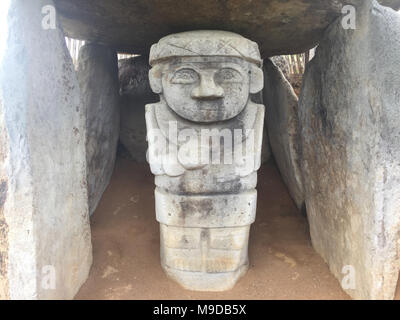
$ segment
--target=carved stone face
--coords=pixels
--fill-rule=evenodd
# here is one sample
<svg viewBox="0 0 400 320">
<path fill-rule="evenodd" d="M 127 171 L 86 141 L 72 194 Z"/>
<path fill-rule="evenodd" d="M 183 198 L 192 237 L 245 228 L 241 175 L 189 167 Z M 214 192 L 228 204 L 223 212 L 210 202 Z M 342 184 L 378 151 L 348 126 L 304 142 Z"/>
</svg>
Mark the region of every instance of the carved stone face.
<svg viewBox="0 0 400 320">
<path fill-rule="evenodd" d="M 237 116 L 245 107 L 249 99 L 250 88 L 251 84 L 251 73 L 254 68 L 251 63 L 243 59 L 234 57 L 217 57 L 190 57 L 174 58 L 165 63 L 162 69 L 161 78 L 162 92 L 165 100 L 169 107 L 182 117 L 188 120 L 198 122 L 213 122 L 227 120 Z"/>
</svg>

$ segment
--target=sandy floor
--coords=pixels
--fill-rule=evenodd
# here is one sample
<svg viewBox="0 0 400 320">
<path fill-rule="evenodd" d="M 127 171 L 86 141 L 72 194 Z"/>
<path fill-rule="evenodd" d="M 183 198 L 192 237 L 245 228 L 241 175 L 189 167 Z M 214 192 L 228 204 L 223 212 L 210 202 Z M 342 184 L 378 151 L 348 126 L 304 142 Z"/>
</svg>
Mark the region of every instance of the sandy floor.
<svg viewBox="0 0 400 320">
<path fill-rule="evenodd" d="M 300 214 L 291 200 L 273 163 L 263 166 L 259 176 L 257 219 L 251 230 L 249 253 L 250 263 L 250 270 L 239 282 L 233 290 L 222 293 L 206 293 L 186 291 L 165 276 L 160 266 L 159 249 L 159 232 L 154 211 L 153 178 L 146 164 L 137 164 L 125 159 L 119 159 L 112 181 L 92 219 L 92 235 L 94 251 L 94 263 L 88 280 L 77 295 L 77 299 L 267 299 L 349 299 L 322 259 L 313 251 L 310 241 L 307 222 Z M 400 289 L 396 296 L 400 299 Z"/>
</svg>

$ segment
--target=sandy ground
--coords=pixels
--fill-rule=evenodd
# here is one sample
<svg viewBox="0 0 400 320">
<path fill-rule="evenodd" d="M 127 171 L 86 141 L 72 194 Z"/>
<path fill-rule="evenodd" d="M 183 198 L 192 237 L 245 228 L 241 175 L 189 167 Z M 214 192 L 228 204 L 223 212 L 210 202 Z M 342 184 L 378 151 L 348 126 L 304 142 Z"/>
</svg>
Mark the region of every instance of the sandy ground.
<svg viewBox="0 0 400 320">
<path fill-rule="evenodd" d="M 92 237 L 94 252 L 94 261 L 88 281 L 84 284 L 76 298 L 81 299 L 264 299 L 350 299 L 342 290 L 338 282 L 330 273 L 328 267 L 312 248 L 306 218 L 301 216 L 290 198 L 272 161 L 264 166 L 259 174 L 257 219 L 251 230 L 249 251 L 250 267 L 249 271 L 238 283 L 233 290 L 221 293 L 188 292 L 166 277 L 160 266 L 159 249 L 159 226 L 155 219 L 153 190 L 154 190 L 153 178 L 146 164 L 137 164 L 125 159 L 120 158 L 117 163 L 115 172 L 110 185 L 105 193 L 99 206 L 92 218 Z M 399 289 L 396 297 L 400 298 Z"/>
</svg>

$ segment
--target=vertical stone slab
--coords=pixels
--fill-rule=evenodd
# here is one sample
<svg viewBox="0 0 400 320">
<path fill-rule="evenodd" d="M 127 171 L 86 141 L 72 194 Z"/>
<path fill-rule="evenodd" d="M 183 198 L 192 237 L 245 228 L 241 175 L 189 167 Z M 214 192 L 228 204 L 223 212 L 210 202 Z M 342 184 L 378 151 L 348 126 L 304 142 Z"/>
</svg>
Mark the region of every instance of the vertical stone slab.
<svg viewBox="0 0 400 320">
<path fill-rule="evenodd" d="M 307 209 L 313 246 L 328 263 L 332 271 L 342 283 L 352 297 L 366 299 L 393 299 L 399 273 L 400 217 L 400 14 L 377 3 L 365 0 L 357 9 L 356 30 L 343 30 L 340 18 L 327 30 L 314 58 L 307 67 L 302 95 L 300 101 L 300 117 L 302 129 L 303 166 Z M 354 283 L 350 277 L 354 275 Z"/>
<path fill-rule="evenodd" d="M 298 99 L 292 87 L 279 68 L 270 59 L 264 59 L 264 87 L 263 94 L 266 107 L 266 122 L 272 151 L 282 177 L 287 187 L 292 198 L 299 209 L 303 207 L 304 201 L 303 186 L 301 168 L 301 136 L 298 112 Z"/>
<path fill-rule="evenodd" d="M 57 28 L 43 29 L 42 21 L 53 8 L 52 0 L 13 0 L 6 9 L 7 14 L 5 36 L 0 44 L 0 142 L 1 146 L 0 237 L 1 268 L 0 291 L 4 297 L 14 299 L 72 299 L 86 279 L 92 262 L 92 251 L 88 216 L 85 151 L 85 113 L 81 103 L 79 86 L 71 59 L 66 47 L 63 32 Z M 44 6 L 49 6 L 41 14 Z"/>
<path fill-rule="evenodd" d="M 146 140 L 145 105 L 159 100 L 159 97 L 152 92 L 150 86 L 148 77 L 150 68 L 148 60 L 148 56 L 140 56 L 119 61 L 119 65 L 121 92 L 121 118 L 120 141 L 129 153 L 132 159 L 137 162 L 146 163 L 146 154 L 148 146 Z"/>
<path fill-rule="evenodd" d="M 118 62 L 116 51 L 111 48 L 95 44 L 87 44 L 80 49 L 78 64 L 78 75 L 81 91 L 83 107 L 86 112 L 86 149 L 89 213 L 93 213 L 110 181 L 115 165 L 116 155 L 120 126 L 119 95 Z"/>
</svg>

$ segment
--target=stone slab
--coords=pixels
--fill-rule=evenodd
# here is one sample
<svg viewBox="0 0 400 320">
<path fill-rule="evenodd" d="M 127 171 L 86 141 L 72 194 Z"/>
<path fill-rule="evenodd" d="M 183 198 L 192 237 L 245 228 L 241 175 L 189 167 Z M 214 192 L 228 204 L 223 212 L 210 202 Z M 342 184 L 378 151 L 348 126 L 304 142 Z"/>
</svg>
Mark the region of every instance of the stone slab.
<svg viewBox="0 0 400 320">
<path fill-rule="evenodd" d="M 342 0 L 255 0 L 251 1 L 233 0 L 224 1 L 206 0 L 191 0 L 189 6 L 187 1 L 160 0 L 55 0 L 64 29 L 69 37 L 88 40 L 116 47 L 119 50 L 135 53 L 148 54 L 151 45 L 164 36 L 173 33 L 195 30 L 223 30 L 235 32 L 255 41 L 259 44 L 263 58 L 280 54 L 301 53 L 314 47 L 320 40 L 326 27 L 340 15 L 342 6 L 350 2 Z M 398 9 L 400 8 L 400 0 L 382 0 L 381 2 Z M 365 0 L 353 0 L 353 2 L 361 2 Z"/>
<path fill-rule="evenodd" d="M 299 109 L 302 132 L 303 165 L 307 213 L 313 246 L 329 265 L 331 270 L 352 297 L 358 299 L 393 299 L 398 280 L 400 265 L 400 138 L 400 14 L 373 1 L 365 1 L 357 10 L 356 30 L 344 30 L 339 19 L 327 30 L 314 58 L 307 67 Z"/>
<path fill-rule="evenodd" d="M 88 209 L 85 148 L 86 134 L 86 113 L 81 103 L 79 85 L 71 58 L 67 49 L 63 32 L 58 28 L 42 28 L 42 7 L 54 4 L 49 0 L 15 0 L 9 2 L 2 12 L 4 19 L 0 19 L 2 25 L 7 22 L 0 38 L 0 173 L 0 272 L 0 295 L 2 299 L 72 299 L 87 278 L 92 262 L 92 251 Z"/>
<path fill-rule="evenodd" d="M 95 211 L 102 196 L 110 181 L 114 169 L 120 128 L 120 107 L 119 84 L 117 60 L 117 54 L 113 49 L 103 46 L 95 44 L 86 44 L 80 49 L 78 61 L 78 68 L 77 72 L 81 90 L 82 101 L 83 107 L 86 112 L 86 151 L 89 206 L 90 215 Z"/>
</svg>

